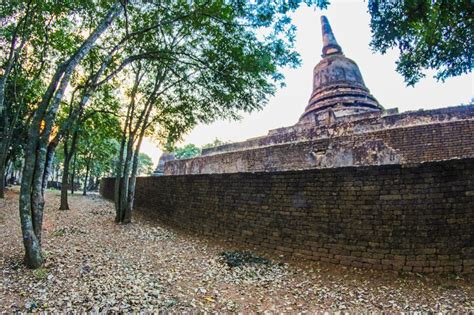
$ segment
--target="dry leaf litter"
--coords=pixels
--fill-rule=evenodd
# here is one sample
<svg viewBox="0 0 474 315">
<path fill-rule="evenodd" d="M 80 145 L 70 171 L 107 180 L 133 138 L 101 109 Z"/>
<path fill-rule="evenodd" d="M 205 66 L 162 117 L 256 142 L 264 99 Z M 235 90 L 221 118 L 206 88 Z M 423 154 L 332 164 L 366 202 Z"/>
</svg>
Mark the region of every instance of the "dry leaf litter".
<svg viewBox="0 0 474 315">
<path fill-rule="evenodd" d="M 46 198 L 43 244 L 46 261 L 43 268 L 31 271 L 22 264 L 23 252 L 18 212 L 18 188 L 7 191 L 7 198 L 0 201 L 0 262 L 2 270 L 0 309 L 1 313 L 55 311 L 121 312 L 147 311 L 194 312 L 198 311 L 311 313 L 317 311 L 359 312 L 364 311 L 392 312 L 433 311 L 434 312 L 474 312 L 474 275 L 427 275 L 376 271 L 293 260 L 213 239 L 207 239 L 168 227 L 156 219 L 144 217 L 138 210 L 134 215 L 134 222 L 128 225 L 117 225 L 114 221 L 113 204 L 96 195 L 82 196 L 70 196 L 70 211 L 59 211 L 59 191 L 47 191 Z"/>
</svg>

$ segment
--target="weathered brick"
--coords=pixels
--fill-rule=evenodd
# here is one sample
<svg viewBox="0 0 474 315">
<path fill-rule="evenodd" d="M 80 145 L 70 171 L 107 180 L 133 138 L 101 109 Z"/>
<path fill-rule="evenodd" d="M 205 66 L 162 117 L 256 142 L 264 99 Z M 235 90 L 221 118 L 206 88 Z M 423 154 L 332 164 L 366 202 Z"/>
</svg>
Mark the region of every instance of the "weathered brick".
<svg viewBox="0 0 474 315">
<path fill-rule="evenodd" d="M 474 191 L 474 158 L 402 166 L 396 165 L 284 172 L 184 176 L 138 177 L 135 199 L 136 210 L 157 218 L 162 222 L 185 230 L 242 244 L 247 247 L 275 251 L 304 258 L 360 267 L 379 268 L 423 272 L 472 272 L 474 251 L 468 246 L 474 230 L 473 213 L 474 196 L 465 196 L 464 191 Z M 113 179 L 104 178 L 101 184 L 101 194 L 109 199 L 113 197 L 114 183 Z M 380 196 L 413 194 L 419 197 L 400 200 L 380 200 Z M 363 190 L 366 185 L 371 190 Z"/>
</svg>

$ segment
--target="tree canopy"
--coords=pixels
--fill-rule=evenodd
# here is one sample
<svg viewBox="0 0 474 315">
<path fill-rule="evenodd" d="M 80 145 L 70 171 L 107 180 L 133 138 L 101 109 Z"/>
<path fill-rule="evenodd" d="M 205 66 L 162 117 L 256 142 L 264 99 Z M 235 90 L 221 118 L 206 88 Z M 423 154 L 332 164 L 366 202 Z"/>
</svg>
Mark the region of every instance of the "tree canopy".
<svg viewBox="0 0 474 315">
<path fill-rule="evenodd" d="M 198 156 L 201 154 L 201 148 L 200 148 L 193 144 L 188 144 L 183 147 L 179 147 L 174 150 L 174 155 L 176 159 L 186 159 Z"/>
<path fill-rule="evenodd" d="M 471 72 L 473 65 L 473 20 L 474 2 L 467 0 L 411 0 L 391 1 L 369 0 L 369 11 L 371 18 L 372 39 L 371 45 L 374 50 L 384 53 L 389 49 L 394 48 L 399 50 L 400 56 L 397 62 L 397 71 L 405 78 L 407 85 L 413 85 L 426 75 L 425 71 L 429 69 L 436 70 L 435 78 L 443 81 L 448 78 Z"/>
</svg>

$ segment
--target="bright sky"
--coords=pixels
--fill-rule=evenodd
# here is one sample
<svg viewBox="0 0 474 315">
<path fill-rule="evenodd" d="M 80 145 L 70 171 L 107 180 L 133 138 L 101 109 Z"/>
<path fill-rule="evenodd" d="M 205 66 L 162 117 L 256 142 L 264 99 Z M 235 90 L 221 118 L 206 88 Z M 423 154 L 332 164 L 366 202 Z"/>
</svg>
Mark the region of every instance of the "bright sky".
<svg viewBox="0 0 474 315">
<path fill-rule="evenodd" d="M 219 121 L 209 125 L 200 125 L 184 138 L 182 144 L 194 143 L 199 146 L 212 142 L 216 137 L 222 140 L 235 142 L 267 134 L 268 130 L 295 124 L 306 106 L 312 90 L 312 69 L 321 59 L 322 42 L 321 37 L 320 17 L 323 13 L 328 17 L 337 40 L 346 56 L 352 59 L 358 64 L 367 87 L 385 108 L 398 108 L 400 112 L 411 110 L 437 108 L 470 103 L 473 97 L 474 85 L 472 74 L 451 78 L 442 83 L 435 80 L 430 73 L 414 87 L 406 87 L 402 77 L 395 71 L 398 52 L 394 51 L 381 55 L 370 50 L 369 44 L 371 37 L 369 24 L 370 16 L 367 12 L 367 2 L 358 0 L 333 0 L 328 9 L 323 11 L 302 7 L 293 14 L 293 23 L 297 26 L 296 49 L 301 54 L 302 64 L 298 69 L 288 69 L 284 70 L 286 87 L 279 90 L 262 111 L 243 115 L 242 120 L 236 122 Z M 151 157 L 156 165 L 161 152 L 157 145 L 146 138 L 142 146 L 142 151 Z"/>
</svg>

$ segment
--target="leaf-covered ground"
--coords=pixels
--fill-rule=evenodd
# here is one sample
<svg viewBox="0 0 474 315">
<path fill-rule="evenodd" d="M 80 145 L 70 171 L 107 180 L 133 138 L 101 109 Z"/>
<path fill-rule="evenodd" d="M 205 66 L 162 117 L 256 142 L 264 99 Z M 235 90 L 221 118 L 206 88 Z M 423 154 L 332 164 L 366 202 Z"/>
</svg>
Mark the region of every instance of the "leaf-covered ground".
<svg viewBox="0 0 474 315">
<path fill-rule="evenodd" d="M 251 312 L 274 311 L 292 313 L 322 310 L 343 311 L 453 311 L 474 312 L 474 275 L 427 275 L 374 271 L 315 263 L 289 261 L 279 257 L 264 255 L 228 243 L 205 239 L 174 230 L 154 220 L 143 217 L 137 212 L 131 225 L 121 226 L 114 223 L 113 205 L 98 196 L 70 196 L 70 211 L 58 211 L 59 199 L 58 192 L 47 192 L 43 246 L 47 260 L 43 268 L 34 271 L 26 269 L 21 262 L 23 253 L 18 213 L 18 193 L 14 190 L 8 192 L 6 200 L 0 200 L 0 264 L 2 271 L 0 302 L 0 310 L 4 313 L 19 311 L 130 311 L 232 311 Z"/>
</svg>

